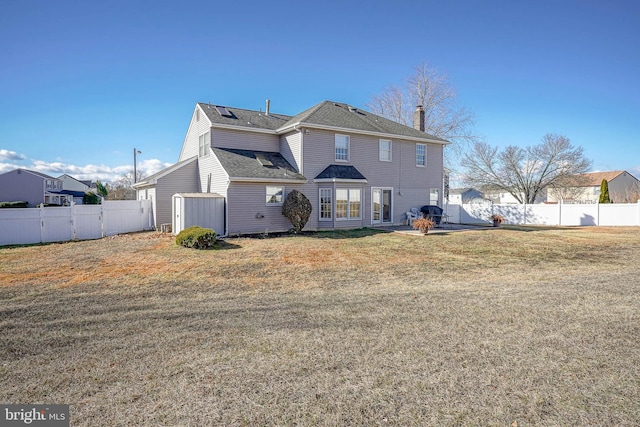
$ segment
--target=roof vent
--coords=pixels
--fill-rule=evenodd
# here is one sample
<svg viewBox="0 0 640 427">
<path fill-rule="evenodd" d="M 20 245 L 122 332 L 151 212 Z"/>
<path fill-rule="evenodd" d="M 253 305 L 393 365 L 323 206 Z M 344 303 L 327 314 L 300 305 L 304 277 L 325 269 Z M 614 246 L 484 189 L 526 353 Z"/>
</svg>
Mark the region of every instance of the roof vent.
<svg viewBox="0 0 640 427">
<path fill-rule="evenodd" d="M 348 106 L 349 111 L 352 112 L 357 112 L 357 108 L 356 108 L 352 106 Z"/>
</svg>

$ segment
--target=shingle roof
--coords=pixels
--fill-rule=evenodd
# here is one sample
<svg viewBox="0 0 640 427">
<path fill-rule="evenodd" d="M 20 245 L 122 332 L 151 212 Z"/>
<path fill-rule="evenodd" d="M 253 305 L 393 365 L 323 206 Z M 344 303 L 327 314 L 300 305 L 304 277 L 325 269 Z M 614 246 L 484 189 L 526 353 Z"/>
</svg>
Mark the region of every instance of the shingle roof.
<svg viewBox="0 0 640 427">
<path fill-rule="evenodd" d="M 196 160 L 198 157 L 194 156 L 168 167 L 133 184 L 132 185 L 133 188 L 142 187 L 146 185 L 153 184 L 154 181 L 167 175 L 179 169 L 187 164 Z"/>
<path fill-rule="evenodd" d="M 610 171 L 608 172 L 600 172 L 586 173 L 578 176 L 579 181 L 581 184 L 580 186 L 588 187 L 595 186 L 600 186 L 604 178 L 608 182 L 612 180 L 625 172 L 626 171 Z"/>
<path fill-rule="evenodd" d="M 245 127 L 249 129 L 262 129 L 275 130 L 279 128 L 291 118 L 290 116 L 270 113 L 267 115 L 263 112 L 243 109 L 232 107 L 222 107 L 231 114 L 228 116 L 221 115 L 216 105 L 203 103 L 198 103 L 207 116 L 208 119 L 214 124 L 228 125 L 232 126 Z"/>
<path fill-rule="evenodd" d="M 231 179 L 240 179 L 274 181 L 290 180 L 291 181 L 306 181 L 305 177 L 297 172 L 285 158 L 280 153 L 260 151 L 212 147 L 212 151 L 216 156 Z"/>
<path fill-rule="evenodd" d="M 361 132 L 422 139 L 428 141 L 446 144 L 448 141 L 393 121 L 347 104 L 330 101 L 324 101 L 292 117 L 287 115 L 270 113 L 267 115 L 263 112 L 203 103 L 198 103 L 213 125 L 233 126 L 251 129 L 259 129 L 282 132 L 295 125 L 311 127 L 315 126 L 357 131 Z"/>
<path fill-rule="evenodd" d="M 374 114 L 351 106 L 347 104 L 330 101 L 324 101 L 291 118 L 287 123 L 282 126 L 284 128 L 298 123 L 303 124 L 327 126 L 361 131 L 394 135 L 430 140 L 445 143 L 449 142 L 445 140 Z"/>
<path fill-rule="evenodd" d="M 331 164 L 319 174 L 315 178 L 316 180 L 325 179 L 352 180 L 367 180 L 354 166 L 346 165 L 335 165 Z"/>
</svg>

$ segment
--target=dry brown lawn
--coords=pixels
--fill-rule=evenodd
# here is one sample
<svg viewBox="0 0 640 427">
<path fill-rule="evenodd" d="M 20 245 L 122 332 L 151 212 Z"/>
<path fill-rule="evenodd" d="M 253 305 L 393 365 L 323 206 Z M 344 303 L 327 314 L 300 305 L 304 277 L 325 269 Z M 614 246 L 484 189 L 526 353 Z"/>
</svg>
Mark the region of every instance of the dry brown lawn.
<svg viewBox="0 0 640 427">
<path fill-rule="evenodd" d="M 633 426 L 640 421 L 640 228 L 504 228 L 415 237 L 369 230 L 264 239 L 234 238 L 220 244 L 217 250 L 199 251 L 177 247 L 170 237 L 157 233 L 142 233 L 90 241 L 0 249 L 0 403 L 69 403 L 72 426 L 157 425 L 248 425 L 541 426 Z"/>
</svg>

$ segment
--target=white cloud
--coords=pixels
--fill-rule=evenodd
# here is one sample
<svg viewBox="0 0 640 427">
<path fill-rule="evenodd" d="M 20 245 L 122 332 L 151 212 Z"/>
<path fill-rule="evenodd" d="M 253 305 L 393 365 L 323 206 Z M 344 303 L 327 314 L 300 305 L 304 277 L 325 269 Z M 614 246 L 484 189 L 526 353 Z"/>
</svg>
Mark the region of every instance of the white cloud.
<svg viewBox="0 0 640 427">
<path fill-rule="evenodd" d="M 24 160 L 26 157 L 13 151 L 8 150 L 4 149 L 0 149 L 0 159 L 3 159 L 17 161 Z"/>
<path fill-rule="evenodd" d="M 128 175 L 132 176 L 133 169 L 132 165 L 111 166 L 90 164 L 82 166 L 57 162 L 48 162 L 34 159 L 31 165 L 17 165 L 10 162 L 4 162 L 0 158 L 0 173 L 8 172 L 17 168 L 22 168 L 37 171 L 55 177 L 65 174 L 67 174 L 79 180 L 90 180 L 94 181 L 99 180 L 105 183 L 111 183 L 119 181 L 124 175 Z M 138 163 L 138 171 L 145 177 L 153 174 L 171 165 L 171 163 L 163 162 L 157 159 L 148 159 Z"/>
</svg>

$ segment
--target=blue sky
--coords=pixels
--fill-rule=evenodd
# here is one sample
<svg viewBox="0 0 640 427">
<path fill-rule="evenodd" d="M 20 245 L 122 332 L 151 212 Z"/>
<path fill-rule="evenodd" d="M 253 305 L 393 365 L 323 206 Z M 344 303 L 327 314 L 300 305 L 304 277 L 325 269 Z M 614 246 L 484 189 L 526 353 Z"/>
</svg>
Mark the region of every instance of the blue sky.
<svg viewBox="0 0 640 427">
<path fill-rule="evenodd" d="M 263 108 L 268 97 L 273 112 L 293 115 L 327 98 L 361 107 L 388 84 L 401 84 L 414 67 L 425 62 L 447 75 L 458 92 L 459 102 L 476 114 L 476 133 L 491 145 L 535 145 L 547 133 L 561 133 L 586 150 L 595 170 L 627 170 L 640 178 L 640 3 L 635 0 L 480 1 L 464 0 L 329 1 L 315 2 L 291 1 L 200 2 L 148 1 L 44 1 L 2 0 L 0 19 L 0 174 L 20 166 L 57 176 L 66 172 L 80 179 L 114 180 L 133 169 L 133 148 L 139 148 L 138 168 L 148 175 L 176 162 L 196 101 L 253 109 Z"/>
</svg>

